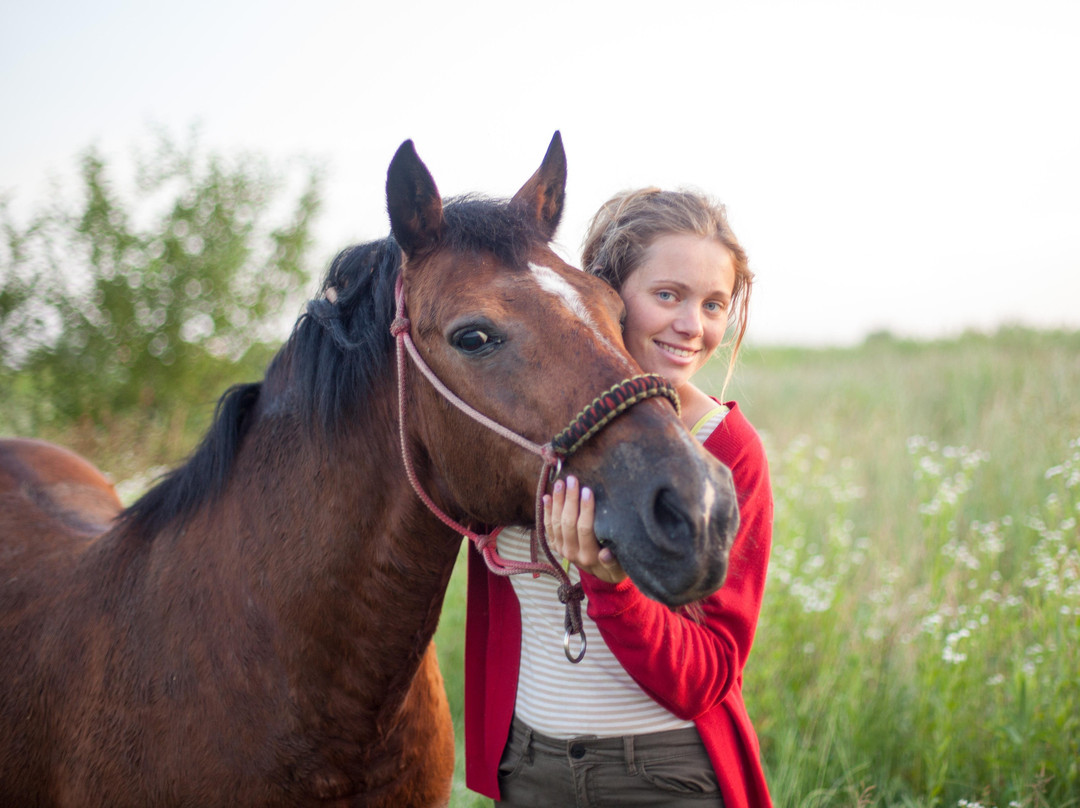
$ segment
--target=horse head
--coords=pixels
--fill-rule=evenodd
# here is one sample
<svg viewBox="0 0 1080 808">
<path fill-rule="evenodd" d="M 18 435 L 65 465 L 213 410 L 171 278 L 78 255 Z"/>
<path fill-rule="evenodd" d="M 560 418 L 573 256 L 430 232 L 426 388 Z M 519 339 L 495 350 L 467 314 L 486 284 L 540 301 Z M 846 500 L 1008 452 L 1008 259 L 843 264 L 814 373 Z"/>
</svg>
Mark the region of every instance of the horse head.
<svg viewBox="0 0 1080 808">
<path fill-rule="evenodd" d="M 621 342 L 622 300 L 608 284 L 565 263 L 549 246 L 563 211 L 567 166 L 560 136 L 556 133 L 538 170 L 506 204 L 470 197 L 443 202 L 431 175 L 408 140 L 398 149 L 387 174 L 387 203 L 393 235 L 403 252 L 402 284 L 414 342 L 421 357 L 452 393 L 491 419 L 536 444 L 547 445 L 608 392 L 642 373 Z M 705 597 L 722 584 L 730 545 L 738 525 L 738 509 L 730 472 L 700 447 L 683 426 L 671 401 L 658 396 L 606 413 L 603 425 L 561 464 L 561 474 L 573 473 L 596 493 L 598 541 L 612 548 L 625 570 L 645 595 L 675 607 Z M 450 407 L 430 382 L 414 374 L 405 393 L 418 416 L 405 425 L 407 450 L 418 458 L 419 474 L 434 500 L 457 520 L 483 525 L 533 523 L 538 460 L 505 437 Z"/>
</svg>

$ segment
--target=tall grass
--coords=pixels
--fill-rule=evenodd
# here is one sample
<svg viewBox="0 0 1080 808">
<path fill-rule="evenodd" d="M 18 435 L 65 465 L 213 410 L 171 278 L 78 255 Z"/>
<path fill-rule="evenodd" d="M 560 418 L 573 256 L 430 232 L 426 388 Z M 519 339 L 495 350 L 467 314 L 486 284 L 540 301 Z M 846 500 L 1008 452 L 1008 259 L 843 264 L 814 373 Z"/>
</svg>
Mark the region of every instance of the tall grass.
<svg viewBox="0 0 1080 808">
<path fill-rule="evenodd" d="M 756 643 L 746 669 L 745 696 L 758 731 L 774 801 L 779 806 L 1039 807 L 1080 805 L 1080 407 L 1080 335 L 1008 331 L 935 343 L 912 343 L 882 337 L 845 350 L 747 349 L 729 391 L 766 439 L 776 500 L 773 557 Z M 458 568 L 437 637 L 455 717 L 460 721 L 464 580 Z M 490 802 L 467 793 L 458 775 L 452 805 L 485 806 Z M 723 370 L 718 363 L 703 385 L 719 390 Z"/>
</svg>

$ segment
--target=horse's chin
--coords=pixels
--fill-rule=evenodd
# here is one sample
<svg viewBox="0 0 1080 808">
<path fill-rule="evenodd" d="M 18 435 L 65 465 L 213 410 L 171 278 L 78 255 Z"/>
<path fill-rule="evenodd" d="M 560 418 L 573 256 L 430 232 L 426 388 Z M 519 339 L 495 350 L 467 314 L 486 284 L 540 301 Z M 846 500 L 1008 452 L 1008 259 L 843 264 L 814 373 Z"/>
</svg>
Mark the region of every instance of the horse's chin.
<svg viewBox="0 0 1080 808">
<path fill-rule="evenodd" d="M 727 544 L 715 547 L 704 558 L 694 558 L 692 554 L 678 555 L 662 552 L 648 537 L 642 536 L 634 543 L 626 541 L 628 533 L 624 532 L 619 540 L 601 534 L 601 524 L 597 523 L 598 543 L 611 549 L 619 563 L 638 589 L 648 597 L 671 608 L 677 608 L 700 600 L 714 593 L 723 583 L 726 576 L 728 561 Z"/>
<path fill-rule="evenodd" d="M 703 570 L 689 566 L 691 562 L 687 561 L 683 569 L 667 575 L 657 573 L 653 565 L 648 563 L 621 561 L 623 568 L 640 591 L 648 597 L 670 608 L 677 608 L 703 599 L 714 593 L 723 584 L 727 568 L 726 553 L 724 558 L 712 560 Z"/>
</svg>

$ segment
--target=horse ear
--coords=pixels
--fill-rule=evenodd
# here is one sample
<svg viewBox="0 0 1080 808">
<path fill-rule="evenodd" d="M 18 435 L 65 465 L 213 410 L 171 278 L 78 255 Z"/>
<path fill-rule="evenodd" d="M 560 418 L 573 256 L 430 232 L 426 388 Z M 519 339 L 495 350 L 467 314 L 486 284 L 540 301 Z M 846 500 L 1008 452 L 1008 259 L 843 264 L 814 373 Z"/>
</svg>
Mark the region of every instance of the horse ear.
<svg viewBox="0 0 1080 808">
<path fill-rule="evenodd" d="M 550 240 L 556 232 L 563 210 L 567 172 L 566 159 L 560 132 L 556 131 L 550 143 L 540 167 L 536 172 L 514 196 L 511 204 L 522 207 L 533 215 L 542 233 Z"/>
<path fill-rule="evenodd" d="M 386 185 L 387 204 L 392 234 L 408 257 L 435 244 L 441 235 L 444 221 L 441 197 L 430 173 L 418 156 L 411 140 L 406 140 L 398 149 L 389 166 Z"/>
</svg>

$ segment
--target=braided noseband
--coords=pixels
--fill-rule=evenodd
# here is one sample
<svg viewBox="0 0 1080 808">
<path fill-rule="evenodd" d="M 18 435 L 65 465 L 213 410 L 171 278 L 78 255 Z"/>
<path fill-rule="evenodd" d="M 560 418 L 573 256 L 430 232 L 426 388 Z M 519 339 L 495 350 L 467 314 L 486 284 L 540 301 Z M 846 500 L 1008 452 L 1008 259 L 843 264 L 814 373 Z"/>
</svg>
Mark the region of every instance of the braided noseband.
<svg viewBox="0 0 1080 808">
<path fill-rule="evenodd" d="M 580 583 L 572 584 L 566 571 L 555 558 L 546 538 L 543 517 L 543 498 L 549 481 L 560 474 L 562 462 L 619 415 L 635 404 L 655 396 L 665 396 L 680 413 L 679 396 L 672 385 L 660 376 L 645 374 L 633 376 L 613 386 L 582 409 L 569 425 L 547 444 L 539 445 L 499 424 L 467 404 L 442 383 L 422 358 L 411 339 L 410 322 L 406 316 L 402 280 L 399 274 L 396 287 L 397 315 L 389 328 L 397 343 L 399 427 L 402 456 L 407 476 L 414 490 L 431 512 L 445 524 L 473 541 L 490 571 L 499 576 L 527 573 L 548 575 L 558 580 L 558 599 L 566 606 L 564 652 L 571 663 L 580 662 L 584 657 L 587 645 L 581 618 L 581 602 L 584 596 Z M 446 399 L 475 420 L 525 449 L 541 457 L 543 461 L 536 493 L 535 517 L 536 527 L 532 533 L 530 562 L 509 561 L 498 555 L 496 542 L 499 529 L 487 534 L 479 534 L 458 523 L 438 508 L 421 486 L 414 470 L 406 439 L 405 355 L 406 351 L 429 381 Z M 569 641 L 573 635 L 581 635 L 580 652 L 572 654 Z M 547 560 L 538 560 L 541 551 Z"/>
<path fill-rule="evenodd" d="M 651 374 L 639 374 L 620 382 L 596 398 L 580 412 L 570 424 L 551 441 L 552 448 L 559 456 L 566 457 L 574 453 L 588 440 L 618 416 L 635 404 L 655 396 L 665 396 L 674 404 L 677 414 L 681 414 L 680 402 L 676 390 L 665 378 Z"/>
</svg>

